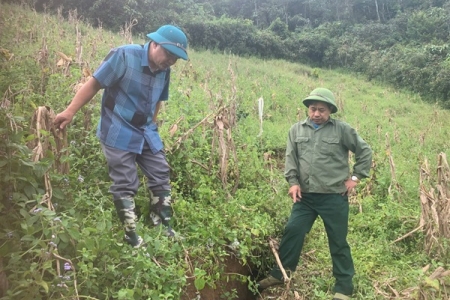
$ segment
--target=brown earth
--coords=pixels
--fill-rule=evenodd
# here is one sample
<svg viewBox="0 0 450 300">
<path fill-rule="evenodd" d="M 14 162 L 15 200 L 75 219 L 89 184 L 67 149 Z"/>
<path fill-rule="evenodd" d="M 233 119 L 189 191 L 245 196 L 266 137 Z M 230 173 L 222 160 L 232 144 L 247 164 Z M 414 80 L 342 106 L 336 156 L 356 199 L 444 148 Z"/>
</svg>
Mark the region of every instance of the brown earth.
<svg viewBox="0 0 450 300">
<path fill-rule="evenodd" d="M 181 298 L 181 300 L 192 300 L 196 299 L 209 300 L 223 300 L 228 298 L 223 295 L 227 292 L 232 294 L 235 289 L 237 297 L 232 299 L 247 300 L 256 300 L 257 298 L 248 288 L 248 282 L 243 282 L 234 276 L 229 276 L 235 274 L 239 274 L 246 277 L 251 275 L 251 269 L 247 266 L 243 266 L 234 255 L 230 255 L 224 262 L 225 268 L 221 281 L 215 283 L 216 286 L 213 288 L 207 285 L 201 291 L 197 291 L 194 284 L 194 278 L 192 277 L 188 279 L 187 287 L 184 292 L 184 294 Z M 242 280 L 242 276 L 238 276 L 240 277 Z"/>
</svg>

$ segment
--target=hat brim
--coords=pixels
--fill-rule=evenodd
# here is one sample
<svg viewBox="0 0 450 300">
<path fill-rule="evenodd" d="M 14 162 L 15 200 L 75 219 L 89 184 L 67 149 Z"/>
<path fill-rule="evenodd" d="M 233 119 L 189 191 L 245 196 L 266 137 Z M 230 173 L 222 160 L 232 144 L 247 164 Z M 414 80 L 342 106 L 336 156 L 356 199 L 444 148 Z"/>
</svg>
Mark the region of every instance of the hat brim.
<svg viewBox="0 0 450 300">
<path fill-rule="evenodd" d="M 186 52 L 182 49 L 176 46 L 177 45 L 167 44 L 162 44 L 161 46 L 168 51 L 174 55 L 184 60 L 188 60 L 188 56 Z M 169 43 L 171 42 L 156 32 L 154 32 L 146 35 L 149 38 L 158 44 L 167 42 Z"/>
<path fill-rule="evenodd" d="M 309 107 L 311 103 L 311 102 L 318 101 L 325 103 L 333 108 L 331 108 L 331 113 L 336 113 L 338 110 L 336 106 L 330 103 L 320 96 L 316 95 L 312 95 L 314 96 L 309 96 L 303 100 L 303 104 L 307 107 Z"/>
</svg>

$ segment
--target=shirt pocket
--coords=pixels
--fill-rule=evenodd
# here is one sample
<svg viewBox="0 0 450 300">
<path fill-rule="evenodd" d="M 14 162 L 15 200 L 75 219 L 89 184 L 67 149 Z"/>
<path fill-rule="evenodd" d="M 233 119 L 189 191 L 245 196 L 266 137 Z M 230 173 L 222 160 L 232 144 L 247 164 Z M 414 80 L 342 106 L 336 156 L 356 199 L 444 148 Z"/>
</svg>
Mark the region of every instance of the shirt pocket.
<svg viewBox="0 0 450 300">
<path fill-rule="evenodd" d="M 297 149 L 298 156 L 299 155 L 304 154 L 306 151 L 308 146 L 309 138 L 310 137 L 297 137 L 295 141 Z"/>
<path fill-rule="evenodd" d="M 340 143 L 339 138 L 335 137 L 326 137 L 322 138 L 322 141 L 320 149 L 320 153 L 327 156 L 335 156 L 339 155 L 340 147 Z"/>
</svg>

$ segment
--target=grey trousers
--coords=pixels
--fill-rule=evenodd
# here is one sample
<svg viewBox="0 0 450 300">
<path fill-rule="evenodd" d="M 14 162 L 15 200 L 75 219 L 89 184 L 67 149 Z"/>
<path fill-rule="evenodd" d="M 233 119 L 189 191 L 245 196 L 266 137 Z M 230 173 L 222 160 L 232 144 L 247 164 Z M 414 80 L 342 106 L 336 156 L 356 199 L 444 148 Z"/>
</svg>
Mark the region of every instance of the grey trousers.
<svg viewBox="0 0 450 300">
<path fill-rule="evenodd" d="M 113 148 L 102 143 L 102 149 L 107 161 L 109 175 L 113 183 L 109 190 L 115 200 L 127 197 L 134 197 L 138 190 L 139 184 L 138 171 L 137 166 L 139 166 L 147 179 L 147 187 L 152 191 L 171 191 L 170 180 L 170 169 L 164 151 L 153 154 L 147 143 L 144 146 L 142 154 L 133 153 Z"/>
</svg>

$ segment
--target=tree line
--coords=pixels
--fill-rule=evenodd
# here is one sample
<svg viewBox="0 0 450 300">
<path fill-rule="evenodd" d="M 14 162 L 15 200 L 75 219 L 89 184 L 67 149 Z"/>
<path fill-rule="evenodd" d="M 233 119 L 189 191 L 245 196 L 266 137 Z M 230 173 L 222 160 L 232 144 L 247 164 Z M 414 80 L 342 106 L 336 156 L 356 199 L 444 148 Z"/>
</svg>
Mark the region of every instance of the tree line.
<svg viewBox="0 0 450 300">
<path fill-rule="evenodd" d="M 190 47 L 230 52 L 238 55 L 282 59 L 309 64 L 315 67 L 342 68 L 365 75 L 369 79 L 379 80 L 398 88 L 408 89 L 419 94 L 427 101 L 441 103 L 445 108 L 450 108 L 450 68 L 449 52 L 450 0 L 164 0 L 26 0 L 22 0 L 39 11 L 53 11 L 62 10 L 64 14 L 76 9 L 78 15 L 93 25 L 117 31 L 134 21 L 133 33 L 139 35 L 152 31 L 166 23 L 178 25 L 189 35 Z M 15 0 L 1 0 L 8 3 Z"/>
</svg>

